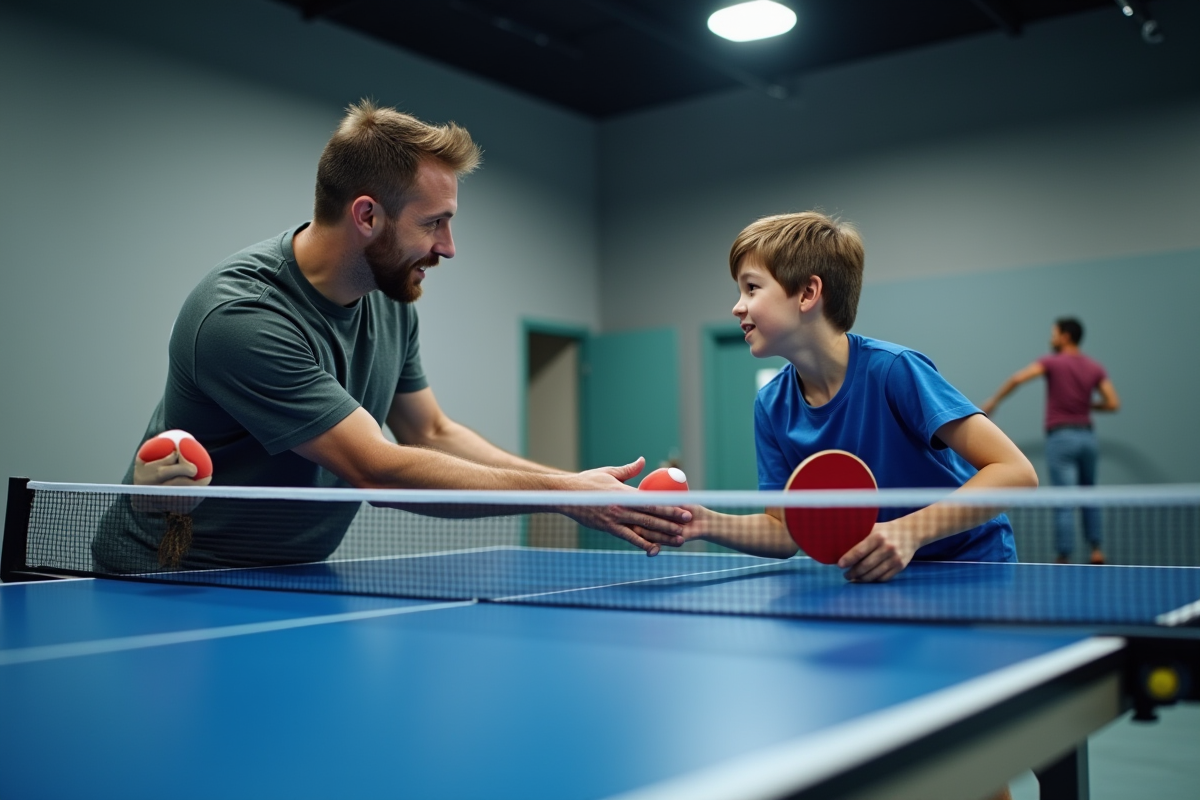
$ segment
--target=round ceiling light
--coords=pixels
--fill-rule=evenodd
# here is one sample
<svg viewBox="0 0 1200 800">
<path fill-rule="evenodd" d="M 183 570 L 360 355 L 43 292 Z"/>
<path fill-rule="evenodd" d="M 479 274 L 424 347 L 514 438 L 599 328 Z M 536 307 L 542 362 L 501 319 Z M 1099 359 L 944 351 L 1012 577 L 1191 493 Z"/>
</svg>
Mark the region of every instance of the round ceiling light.
<svg viewBox="0 0 1200 800">
<path fill-rule="evenodd" d="M 708 27 L 713 33 L 727 39 L 738 42 L 751 41 L 780 35 L 789 31 L 795 26 L 797 18 L 793 10 L 771 0 L 754 0 L 723 8 L 713 13 L 708 20 Z"/>
</svg>

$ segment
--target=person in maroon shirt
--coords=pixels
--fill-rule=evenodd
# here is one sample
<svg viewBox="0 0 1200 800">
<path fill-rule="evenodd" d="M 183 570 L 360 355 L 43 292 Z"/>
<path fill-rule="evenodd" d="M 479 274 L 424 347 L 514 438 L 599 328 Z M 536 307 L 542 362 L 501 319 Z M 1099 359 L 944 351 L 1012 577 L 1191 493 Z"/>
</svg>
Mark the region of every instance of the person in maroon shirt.
<svg viewBox="0 0 1200 800">
<path fill-rule="evenodd" d="M 981 409 L 990 416 L 1000 401 L 1020 385 L 1038 377 L 1045 376 L 1047 389 L 1045 427 L 1047 435 L 1046 454 L 1052 485 L 1095 485 L 1098 448 L 1091 420 L 1091 411 L 1116 412 L 1121 404 L 1114 387 L 1102 365 L 1082 353 L 1079 346 L 1083 336 L 1082 324 L 1075 318 L 1061 318 L 1052 325 L 1050 344 L 1053 354 L 1042 357 L 1009 377 L 992 398 L 982 404 Z M 1074 548 L 1075 525 L 1073 508 L 1056 510 L 1055 522 L 1056 544 L 1059 563 L 1067 563 Z M 1084 534 L 1092 549 L 1090 563 L 1104 564 L 1099 507 L 1083 508 Z"/>
</svg>

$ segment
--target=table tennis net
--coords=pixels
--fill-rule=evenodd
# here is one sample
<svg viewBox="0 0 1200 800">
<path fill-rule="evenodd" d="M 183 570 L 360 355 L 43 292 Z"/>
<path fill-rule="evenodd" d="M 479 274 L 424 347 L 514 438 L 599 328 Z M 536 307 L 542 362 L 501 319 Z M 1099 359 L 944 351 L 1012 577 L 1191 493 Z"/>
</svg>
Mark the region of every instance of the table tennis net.
<svg viewBox="0 0 1200 800">
<path fill-rule="evenodd" d="M 1200 486 L 955 493 L 942 490 L 884 490 L 877 492 L 720 492 L 611 494 L 264 489 L 245 487 L 178 489 L 24 482 L 11 484 L 4 544 L 4 579 L 74 575 L 259 589 L 383 596 L 424 600 L 460 600 L 789 617 L 1033 623 L 1194 624 L 1200 612 Z M 1021 565 L 980 564 L 969 546 L 931 561 L 919 558 L 887 584 L 848 584 L 839 568 L 804 557 L 778 558 L 749 555 L 705 541 L 663 547 L 653 559 L 620 538 L 596 529 L 596 515 L 642 514 L 645 503 L 697 505 L 719 514 L 725 534 L 749 540 L 763 529 L 763 509 L 785 507 L 853 509 L 874 505 L 882 522 L 920 510 L 953 521 L 980 517 L 993 538 L 1010 525 Z M 1097 537 L 1107 568 L 1091 568 L 1091 535 Z M 1051 564 L 1068 548 L 1073 568 Z"/>
</svg>

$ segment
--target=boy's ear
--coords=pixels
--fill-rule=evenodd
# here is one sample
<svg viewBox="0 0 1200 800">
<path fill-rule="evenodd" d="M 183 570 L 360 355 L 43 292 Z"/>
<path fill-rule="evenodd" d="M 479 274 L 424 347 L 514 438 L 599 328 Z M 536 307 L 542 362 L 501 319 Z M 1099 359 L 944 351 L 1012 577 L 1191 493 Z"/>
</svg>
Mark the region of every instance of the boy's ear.
<svg viewBox="0 0 1200 800">
<path fill-rule="evenodd" d="M 823 292 L 823 284 L 822 280 L 819 276 L 813 275 L 801 287 L 797 295 L 799 309 L 802 313 L 810 311 L 815 307 L 822 296 Z"/>
</svg>

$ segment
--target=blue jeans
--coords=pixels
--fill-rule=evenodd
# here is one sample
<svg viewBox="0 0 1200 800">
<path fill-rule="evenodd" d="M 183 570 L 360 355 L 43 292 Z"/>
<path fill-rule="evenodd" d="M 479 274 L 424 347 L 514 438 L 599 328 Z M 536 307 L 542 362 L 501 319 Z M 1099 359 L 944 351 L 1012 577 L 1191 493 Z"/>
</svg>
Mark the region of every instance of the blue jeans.
<svg viewBox="0 0 1200 800">
<path fill-rule="evenodd" d="M 1098 455 L 1097 441 L 1093 430 L 1080 428 L 1059 428 L 1047 434 L 1046 453 L 1051 482 L 1055 486 L 1094 485 Z M 1075 534 L 1075 519 L 1074 508 L 1060 508 L 1055 510 L 1055 535 L 1057 552 L 1063 556 L 1070 555 L 1074 548 Z M 1094 550 L 1101 546 L 1101 518 L 1100 509 L 1096 507 L 1083 507 L 1082 512 L 1085 537 Z"/>
</svg>

